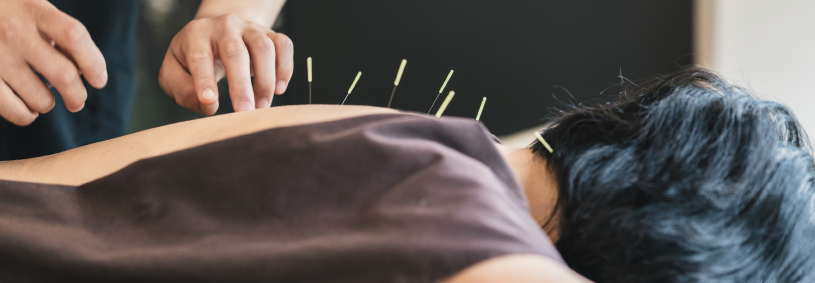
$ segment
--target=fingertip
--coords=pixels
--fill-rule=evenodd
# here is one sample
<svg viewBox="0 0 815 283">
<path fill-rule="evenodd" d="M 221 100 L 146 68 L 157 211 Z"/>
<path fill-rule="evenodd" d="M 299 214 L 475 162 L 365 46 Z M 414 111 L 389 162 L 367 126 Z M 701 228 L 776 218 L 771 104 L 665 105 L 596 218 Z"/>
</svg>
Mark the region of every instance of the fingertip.
<svg viewBox="0 0 815 283">
<path fill-rule="evenodd" d="M 218 96 L 211 88 L 207 87 L 201 93 L 200 98 L 200 102 L 205 105 L 212 105 L 218 102 Z"/>
<path fill-rule="evenodd" d="M 251 102 L 247 101 L 241 101 L 239 102 L 238 102 L 234 109 L 236 113 L 237 112 L 240 112 L 252 110 L 254 109 L 254 107 Z"/>
<path fill-rule="evenodd" d="M 278 80 L 276 84 L 275 91 L 276 94 L 280 95 L 284 93 L 287 87 L 287 83 L 286 82 L 282 80 Z"/>
<path fill-rule="evenodd" d="M 84 108 L 85 104 L 84 102 L 78 107 L 73 109 L 69 108 L 68 107 L 69 112 L 75 113 L 80 111 Z M 67 109 L 67 104 L 66 107 Z"/>
<path fill-rule="evenodd" d="M 108 73 L 105 69 L 101 74 L 96 77 L 93 84 L 94 88 L 100 89 L 106 86 L 108 79 Z"/>
<path fill-rule="evenodd" d="M 256 100 L 256 109 L 261 109 L 268 108 L 271 106 L 271 102 L 268 98 L 264 97 L 261 97 Z"/>
<path fill-rule="evenodd" d="M 200 109 L 202 110 L 201 112 L 206 115 L 212 115 L 216 113 L 218 108 L 219 108 L 219 104 L 217 100 L 212 104 L 201 104 Z"/>
</svg>

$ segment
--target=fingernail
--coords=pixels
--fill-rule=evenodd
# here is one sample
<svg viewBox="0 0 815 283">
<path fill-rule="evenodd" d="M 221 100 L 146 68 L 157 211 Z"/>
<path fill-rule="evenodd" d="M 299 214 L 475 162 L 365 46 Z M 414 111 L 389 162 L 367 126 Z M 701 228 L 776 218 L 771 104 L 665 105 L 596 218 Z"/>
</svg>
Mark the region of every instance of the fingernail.
<svg viewBox="0 0 815 283">
<path fill-rule="evenodd" d="M 242 101 L 238 103 L 237 108 L 235 112 L 237 112 L 253 110 L 254 108 L 250 102 L 244 101 Z"/>
<path fill-rule="evenodd" d="M 281 94 L 285 92 L 287 85 L 285 81 L 281 80 L 279 80 L 276 84 L 276 93 Z"/>
<path fill-rule="evenodd" d="M 262 97 L 263 98 L 259 98 L 256 102 L 256 106 L 258 109 L 267 108 L 270 106 L 270 102 L 268 98 Z"/>
<path fill-rule="evenodd" d="M 213 90 L 209 88 L 205 88 L 203 92 L 202 93 L 202 98 L 211 103 L 207 103 L 207 104 L 211 104 L 217 101 L 218 97 L 217 96 Z"/>
<path fill-rule="evenodd" d="M 108 73 L 105 69 L 105 71 L 97 77 L 97 84 L 103 85 L 101 84 L 106 84 L 108 77 Z"/>
</svg>

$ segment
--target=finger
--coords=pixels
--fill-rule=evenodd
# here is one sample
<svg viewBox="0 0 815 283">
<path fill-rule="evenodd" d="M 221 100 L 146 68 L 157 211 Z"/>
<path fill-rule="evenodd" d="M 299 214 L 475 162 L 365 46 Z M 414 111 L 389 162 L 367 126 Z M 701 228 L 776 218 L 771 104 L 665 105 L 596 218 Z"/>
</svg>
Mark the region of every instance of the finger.
<svg viewBox="0 0 815 283">
<path fill-rule="evenodd" d="M 108 77 L 105 60 L 101 52 L 94 43 L 85 27 L 77 20 L 60 11 L 50 4 L 42 3 L 34 9 L 39 29 L 55 42 L 61 49 L 66 51 L 74 58 L 76 63 L 86 80 L 95 88 L 101 88 L 106 85 Z"/>
<path fill-rule="evenodd" d="M 218 102 L 218 90 L 215 77 L 214 62 L 214 55 L 212 49 L 212 45 L 209 40 L 209 36 L 191 36 L 192 40 L 189 45 L 185 49 L 185 60 L 194 85 L 195 95 L 202 104 L 207 105 L 211 105 Z"/>
<path fill-rule="evenodd" d="M 210 115 L 214 114 L 217 110 L 219 105 L 217 101 L 212 104 L 204 104 L 199 101 L 192 78 L 175 58 L 169 50 L 159 72 L 159 81 L 161 88 L 179 104 L 184 107 L 203 114 Z"/>
<path fill-rule="evenodd" d="M 72 112 L 77 112 L 82 109 L 87 98 L 87 91 L 73 62 L 58 50 L 53 47 L 47 42 L 39 40 L 33 40 L 25 52 L 25 60 L 31 67 L 45 77 L 57 90 L 61 96 L 67 109 Z M 16 91 L 25 99 L 25 92 L 21 92 L 16 83 L 10 86 Z M 46 90 L 53 101 L 53 96 Z M 32 109 L 39 111 L 37 108 L 32 107 Z"/>
<path fill-rule="evenodd" d="M 294 68 L 293 55 L 294 50 L 292 41 L 289 37 L 283 34 L 273 32 L 268 34 L 269 38 L 271 38 L 274 44 L 276 52 L 276 71 L 277 81 L 275 91 L 276 94 L 283 94 L 287 88 L 292 76 Z"/>
<path fill-rule="evenodd" d="M 218 45 L 219 56 L 223 63 L 225 69 L 228 82 L 230 95 L 235 112 L 245 111 L 254 109 L 254 95 L 251 84 L 250 69 L 250 61 L 248 51 L 238 31 L 230 30 L 222 38 Z"/>
<path fill-rule="evenodd" d="M 39 114 L 29 109 L 25 104 L 4 82 L 0 81 L 0 116 L 12 123 L 19 126 L 26 126 L 32 123 L 39 115 Z"/>
<path fill-rule="evenodd" d="M 271 104 L 275 90 L 275 49 L 272 40 L 263 32 L 253 29 L 251 29 L 245 33 L 243 38 L 250 53 L 254 74 L 254 82 L 253 89 L 256 109 L 268 108 Z"/>
<path fill-rule="evenodd" d="M 27 106 L 31 110 L 40 113 L 47 113 L 55 106 L 55 100 L 53 94 L 48 90 L 38 76 L 26 65 L 23 65 L 3 72 L 3 78 L 7 84 Z"/>
</svg>

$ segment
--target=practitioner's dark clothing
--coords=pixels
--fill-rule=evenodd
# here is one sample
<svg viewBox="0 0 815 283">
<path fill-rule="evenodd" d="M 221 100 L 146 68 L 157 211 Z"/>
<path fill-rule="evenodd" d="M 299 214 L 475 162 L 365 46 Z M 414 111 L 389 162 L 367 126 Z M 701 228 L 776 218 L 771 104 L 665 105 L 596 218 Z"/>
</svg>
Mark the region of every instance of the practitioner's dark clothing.
<svg viewBox="0 0 815 283">
<path fill-rule="evenodd" d="M 135 93 L 134 61 L 135 51 L 135 26 L 139 2 L 135 0 L 51 0 L 56 7 L 82 22 L 105 57 L 109 79 L 106 87 L 98 91 L 85 82 L 88 93 L 87 100 L 83 110 L 77 113 L 67 111 L 59 94 L 52 89 L 56 98 L 56 105 L 49 113 L 40 115 L 32 124 L 26 127 L 20 127 L 0 118 L 0 160 L 22 159 L 51 154 L 84 145 L 120 136 L 126 134 Z"/>
<path fill-rule="evenodd" d="M 0 181 L 0 282 L 92 281 L 127 282 L 434 282 L 489 258 L 516 253 L 540 254 L 563 262 L 552 244 L 529 214 L 524 193 L 481 124 L 470 119 L 448 118 L 439 119 L 409 114 L 384 114 L 306 125 L 272 129 L 139 161 L 113 174 L 78 187 Z"/>
</svg>

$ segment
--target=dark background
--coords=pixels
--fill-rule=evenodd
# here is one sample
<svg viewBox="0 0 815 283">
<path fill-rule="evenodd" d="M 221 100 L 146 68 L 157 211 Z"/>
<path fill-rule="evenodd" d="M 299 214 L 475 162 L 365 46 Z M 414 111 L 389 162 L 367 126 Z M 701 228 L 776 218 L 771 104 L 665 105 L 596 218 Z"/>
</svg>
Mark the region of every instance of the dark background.
<svg viewBox="0 0 815 283">
<path fill-rule="evenodd" d="M 295 73 L 286 94 L 275 97 L 274 104 L 308 104 L 308 86 L 306 78 L 306 56 L 314 59 L 313 103 L 340 104 L 357 71 L 362 71 L 362 77 L 345 104 L 387 106 L 400 60 L 408 59 L 407 66 L 391 107 L 410 111 L 427 112 L 448 72 L 453 68 L 456 72 L 435 107 L 433 113 L 450 89 L 457 93 L 444 115 L 467 117 L 475 117 L 483 96 L 489 98 L 481 119 L 494 134 L 503 135 L 542 124 L 542 119 L 563 101 L 583 102 L 601 97 L 600 92 L 614 96 L 620 90 L 609 86 L 620 81 L 620 74 L 633 80 L 671 71 L 692 62 L 692 1 L 615 0 L 530 0 L 508 1 L 458 0 L 361 0 L 345 1 L 289 0 L 275 28 L 292 37 L 295 48 Z M 156 87 L 157 72 L 171 37 L 192 17 L 199 1 L 174 1 L 174 8 L 159 18 L 151 5 L 146 0 L 140 27 L 140 90 L 131 131 L 201 116 L 177 106 Z M 219 112 L 229 112 L 231 103 L 224 99 Z M 221 88 L 222 98 L 228 99 L 226 88 Z"/>
</svg>

